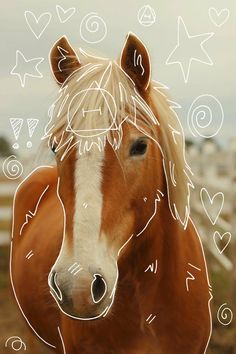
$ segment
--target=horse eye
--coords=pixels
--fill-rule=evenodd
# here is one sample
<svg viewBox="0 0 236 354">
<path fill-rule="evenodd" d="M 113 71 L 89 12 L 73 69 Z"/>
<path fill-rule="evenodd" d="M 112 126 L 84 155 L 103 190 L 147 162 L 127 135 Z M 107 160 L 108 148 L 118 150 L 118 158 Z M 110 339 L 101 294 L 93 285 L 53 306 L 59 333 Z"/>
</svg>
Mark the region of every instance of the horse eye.
<svg viewBox="0 0 236 354">
<path fill-rule="evenodd" d="M 52 152 L 55 154 L 56 152 L 56 147 L 57 146 L 53 145 L 50 147 Z"/>
<path fill-rule="evenodd" d="M 147 144 L 145 140 L 143 139 L 137 139 L 139 140 L 135 141 L 131 147 L 130 152 L 130 156 L 144 155 L 146 151 L 147 147 Z"/>
</svg>

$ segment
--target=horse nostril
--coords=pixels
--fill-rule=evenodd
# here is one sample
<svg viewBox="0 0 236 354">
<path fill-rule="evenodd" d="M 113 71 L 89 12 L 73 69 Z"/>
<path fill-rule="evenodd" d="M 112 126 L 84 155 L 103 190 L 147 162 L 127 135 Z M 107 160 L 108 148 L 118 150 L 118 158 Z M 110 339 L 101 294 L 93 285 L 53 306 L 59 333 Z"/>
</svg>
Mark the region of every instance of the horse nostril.
<svg viewBox="0 0 236 354">
<path fill-rule="evenodd" d="M 58 286 L 57 281 L 57 273 L 54 271 L 53 270 L 49 276 L 49 285 L 51 289 L 52 291 L 53 289 L 53 293 L 57 298 L 58 300 L 62 301 L 62 294 Z"/>
<path fill-rule="evenodd" d="M 91 290 L 92 297 L 94 302 L 96 303 L 100 302 L 105 295 L 107 290 L 107 285 L 105 281 L 101 275 L 99 274 L 94 274 L 94 279 L 92 283 Z"/>
</svg>

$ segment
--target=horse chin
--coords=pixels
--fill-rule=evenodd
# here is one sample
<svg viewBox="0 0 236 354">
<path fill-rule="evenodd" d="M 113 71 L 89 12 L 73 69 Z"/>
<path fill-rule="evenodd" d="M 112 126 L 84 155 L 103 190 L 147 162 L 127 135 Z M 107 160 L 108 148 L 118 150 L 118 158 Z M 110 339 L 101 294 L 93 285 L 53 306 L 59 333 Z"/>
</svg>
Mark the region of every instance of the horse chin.
<svg viewBox="0 0 236 354">
<path fill-rule="evenodd" d="M 59 305 L 60 310 L 67 316 L 76 320 L 87 321 L 91 321 L 100 320 L 107 316 L 110 307 L 108 306 L 106 307 L 102 310 L 95 312 L 89 312 L 87 311 L 83 312 L 79 312 L 73 309 L 71 309 L 64 307 L 63 308 Z"/>
<path fill-rule="evenodd" d="M 62 313 L 67 316 L 71 318 L 76 320 L 89 321 L 100 320 L 107 316 L 111 307 L 113 303 L 113 298 L 111 299 L 109 304 L 104 304 L 95 309 L 90 309 L 90 310 L 85 308 L 83 309 L 75 309 L 71 301 L 60 302 L 54 297 L 59 308 Z"/>
</svg>

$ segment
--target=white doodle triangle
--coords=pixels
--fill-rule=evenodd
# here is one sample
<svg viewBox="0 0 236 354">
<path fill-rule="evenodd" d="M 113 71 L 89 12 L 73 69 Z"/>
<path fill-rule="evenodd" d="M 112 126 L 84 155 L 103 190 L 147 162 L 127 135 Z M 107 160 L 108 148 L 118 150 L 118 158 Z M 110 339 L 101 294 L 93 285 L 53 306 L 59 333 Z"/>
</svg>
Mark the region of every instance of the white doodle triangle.
<svg viewBox="0 0 236 354">
<path fill-rule="evenodd" d="M 28 129 L 29 133 L 29 137 L 31 138 L 34 132 L 39 121 L 38 119 L 29 118 L 28 120 L 27 118 Z"/>
<path fill-rule="evenodd" d="M 10 118 L 10 123 L 12 127 L 15 139 L 17 140 L 19 136 L 23 123 L 23 119 L 21 118 Z"/>
</svg>

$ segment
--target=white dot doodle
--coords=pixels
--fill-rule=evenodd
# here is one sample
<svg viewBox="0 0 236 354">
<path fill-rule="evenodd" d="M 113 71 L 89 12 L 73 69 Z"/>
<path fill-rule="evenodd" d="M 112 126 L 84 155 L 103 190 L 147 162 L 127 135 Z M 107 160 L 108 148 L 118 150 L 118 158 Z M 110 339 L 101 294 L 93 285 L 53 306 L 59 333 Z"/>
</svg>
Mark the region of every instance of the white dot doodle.
<svg viewBox="0 0 236 354">
<path fill-rule="evenodd" d="M 230 15 L 230 13 L 229 9 L 225 8 L 218 11 L 216 8 L 211 7 L 208 11 L 209 17 L 211 21 L 215 26 L 220 27 L 225 24 L 228 20 Z"/>
<path fill-rule="evenodd" d="M 228 307 L 227 308 L 227 303 L 223 303 L 219 308 L 217 312 L 217 318 L 220 323 L 225 326 L 229 325 L 232 322 L 233 318 L 233 314 L 232 310 Z"/>
<path fill-rule="evenodd" d="M 101 42 L 106 37 L 107 33 L 107 26 L 105 22 L 97 13 L 91 12 L 86 15 L 82 20 L 80 26 L 80 35 L 81 37 L 85 42 L 93 44 Z"/>
<path fill-rule="evenodd" d="M 139 23 L 143 26 L 148 27 L 152 25 L 156 22 L 156 14 L 153 8 L 149 5 L 144 5 L 146 6 L 141 7 L 138 12 L 138 16 L 137 16 Z"/>
<path fill-rule="evenodd" d="M 26 351 L 26 345 L 22 340 L 20 337 L 16 336 L 11 336 L 13 337 L 10 337 L 6 340 L 5 345 L 6 349 L 7 348 L 9 344 L 14 351 L 18 351 L 22 350 Z"/>
<path fill-rule="evenodd" d="M 23 165 L 17 160 L 15 155 L 12 155 L 10 156 L 4 160 L 2 167 L 3 172 L 5 176 L 6 177 L 13 180 L 19 178 L 23 173 Z"/>
<path fill-rule="evenodd" d="M 213 236 L 214 242 L 216 247 L 220 254 L 222 254 L 229 244 L 231 240 L 231 236 L 232 236 L 230 232 L 226 232 L 222 235 L 217 231 L 216 230 Z"/>
<path fill-rule="evenodd" d="M 63 9 L 60 5 L 56 5 L 56 9 L 59 20 L 61 23 L 65 23 L 66 22 L 72 17 L 76 10 L 73 6 L 73 8 Z"/>
<path fill-rule="evenodd" d="M 24 15 L 28 26 L 36 38 L 39 39 L 42 35 L 45 30 L 49 24 L 51 20 L 52 16 L 49 12 L 43 13 L 40 16 L 36 17 L 34 13 L 31 11 L 25 11 Z"/>
<path fill-rule="evenodd" d="M 205 94 L 197 97 L 192 103 L 189 109 L 187 119 L 189 129 L 193 136 L 199 136 L 205 138 L 209 138 L 213 137 L 218 134 L 223 124 L 224 118 L 224 111 L 222 105 L 218 99 L 214 96 L 209 94 Z"/>
</svg>

